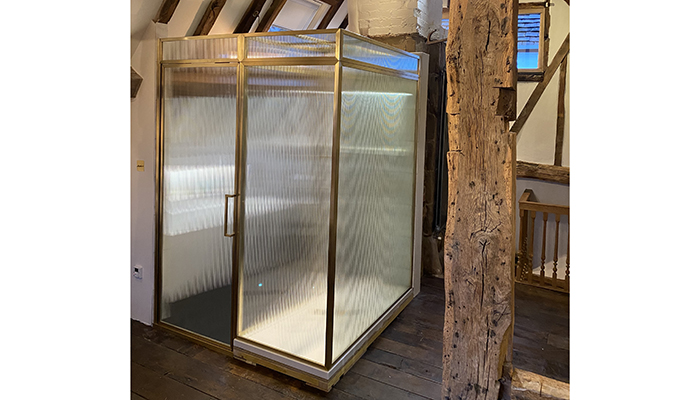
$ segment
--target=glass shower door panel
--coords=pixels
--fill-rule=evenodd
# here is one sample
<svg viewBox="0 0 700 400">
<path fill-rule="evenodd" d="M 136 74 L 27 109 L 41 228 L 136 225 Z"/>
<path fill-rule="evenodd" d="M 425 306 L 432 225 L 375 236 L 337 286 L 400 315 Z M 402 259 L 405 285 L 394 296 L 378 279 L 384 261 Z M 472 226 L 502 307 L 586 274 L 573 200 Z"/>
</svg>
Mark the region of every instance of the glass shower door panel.
<svg viewBox="0 0 700 400">
<path fill-rule="evenodd" d="M 235 194 L 236 115 L 237 67 L 164 68 L 163 103 L 163 125 L 162 244 L 161 258 L 162 287 L 160 320 L 230 345 L 231 330 L 232 238 L 224 237 L 225 194 Z M 229 199 L 228 230 L 232 233 L 234 201 Z"/>
<path fill-rule="evenodd" d="M 333 342 L 333 357 L 334 361 L 410 288 L 412 261 L 412 233 L 414 186 L 414 156 L 416 81 L 345 67 L 342 72 L 341 127 L 340 139 L 335 300 Z"/>
<path fill-rule="evenodd" d="M 329 214 L 331 171 L 334 70 L 332 66 L 246 66 L 247 93 L 246 168 L 244 182 L 243 262 L 240 287 L 239 336 L 312 362 L 323 364 L 324 358 L 327 294 Z"/>
</svg>

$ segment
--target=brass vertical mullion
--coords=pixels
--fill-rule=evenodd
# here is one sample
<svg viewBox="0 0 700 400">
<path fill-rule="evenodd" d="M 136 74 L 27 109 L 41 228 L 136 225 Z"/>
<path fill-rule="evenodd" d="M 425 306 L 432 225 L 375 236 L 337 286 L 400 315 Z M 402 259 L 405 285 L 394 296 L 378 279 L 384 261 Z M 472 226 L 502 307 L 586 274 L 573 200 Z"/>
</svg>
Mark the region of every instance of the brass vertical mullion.
<svg viewBox="0 0 700 400">
<path fill-rule="evenodd" d="M 163 75 L 162 57 L 163 53 L 163 44 L 162 39 L 158 38 L 157 61 L 156 97 L 157 101 L 156 114 L 156 136 L 155 163 L 154 167 L 155 175 L 155 195 L 156 199 L 155 222 L 155 242 L 154 261 L 155 287 L 154 316 L 153 320 L 155 323 L 160 322 L 160 314 L 162 295 L 162 268 L 161 264 L 162 258 L 162 203 L 162 173 L 163 169 L 162 165 L 163 137 Z"/>
<path fill-rule="evenodd" d="M 415 224 L 416 202 L 416 193 L 417 187 L 416 182 L 417 174 L 418 140 L 419 110 L 421 98 L 421 90 L 420 92 L 421 80 L 420 78 L 422 65 L 422 58 L 419 57 L 417 65 L 418 65 L 418 80 L 416 80 L 416 94 L 414 104 L 414 111 L 415 115 L 414 122 L 414 144 L 413 167 L 413 175 L 412 208 L 411 219 L 412 223 L 411 244 L 411 262 L 410 277 L 411 275 L 410 286 L 411 290 L 415 290 L 414 273 L 415 240 L 416 228 Z M 426 126 L 427 124 L 427 100 L 426 102 Z M 425 131 L 421 133 L 425 135 Z M 424 174 L 424 170 L 420 172 Z"/>
<path fill-rule="evenodd" d="M 340 142 L 340 124 L 342 77 L 342 63 L 340 62 L 342 43 L 342 34 L 339 29 L 336 33 L 336 55 L 337 61 L 335 65 L 334 99 L 333 108 L 333 132 L 331 166 L 331 179 L 329 227 L 328 266 L 327 289 L 326 324 L 325 357 L 324 365 L 326 369 L 330 370 L 333 362 L 333 347 L 335 296 L 336 264 L 337 222 L 338 197 L 339 164 Z"/>
<path fill-rule="evenodd" d="M 237 48 L 238 61 L 237 68 L 236 139 L 235 191 L 237 196 L 234 218 L 234 225 L 237 233 L 234 242 L 235 253 L 232 262 L 233 273 L 232 278 L 231 347 L 233 349 L 234 338 L 238 337 L 239 329 L 240 309 L 242 288 L 241 290 L 244 247 L 244 231 L 245 211 L 244 207 L 245 195 L 244 191 L 245 169 L 245 137 L 246 133 L 245 116 L 247 108 L 246 85 L 246 71 L 242 62 L 246 55 L 245 46 L 245 39 L 243 35 L 238 37 Z"/>
</svg>

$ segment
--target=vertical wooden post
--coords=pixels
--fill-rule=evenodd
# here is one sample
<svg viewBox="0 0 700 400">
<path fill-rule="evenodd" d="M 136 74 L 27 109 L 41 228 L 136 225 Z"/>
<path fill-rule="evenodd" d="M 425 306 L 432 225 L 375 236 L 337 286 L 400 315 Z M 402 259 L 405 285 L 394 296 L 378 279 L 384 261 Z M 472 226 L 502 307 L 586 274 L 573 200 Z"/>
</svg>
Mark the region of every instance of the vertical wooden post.
<svg viewBox="0 0 700 400">
<path fill-rule="evenodd" d="M 531 219 L 529 226 L 530 231 L 529 235 L 528 235 L 530 239 L 528 257 L 529 270 L 528 271 L 528 283 L 533 283 L 532 275 L 533 277 L 532 271 L 534 267 L 534 240 L 535 242 L 534 233 L 535 221 L 537 213 L 536 211 L 529 211 Z"/>
<path fill-rule="evenodd" d="M 518 280 L 522 280 L 524 277 L 525 271 L 524 267 L 527 265 L 526 261 L 528 245 L 527 234 L 527 224 L 528 212 L 521 208 L 520 211 L 520 242 L 518 258 L 518 262 L 516 266 L 516 276 Z"/>
<path fill-rule="evenodd" d="M 570 290 L 569 281 L 570 283 L 570 276 L 569 278 L 570 272 L 570 245 L 569 247 L 570 239 L 570 231 L 568 232 L 567 241 L 567 252 L 566 261 L 565 280 L 565 284 L 567 291 Z"/>
<path fill-rule="evenodd" d="M 559 237 L 560 214 L 555 214 L 555 241 L 554 245 L 553 266 L 552 281 L 554 287 L 558 287 L 557 274 L 558 253 Z"/>
<path fill-rule="evenodd" d="M 562 166 L 562 160 L 563 146 L 565 122 L 565 91 L 566 87 L 568 54 L 563 59 L 560 68 L 560 75 L 558 93 L 558 106 L 556 127 L 555 146 L 555 156 L 554 165 L 558 166 Z"/>
<path fill-rule="evenodd" d="M 539 283 L 544 286 L 545 282 L 545 274 L 546 246 L 547 230 L 548 212 L 544 211 L 543 214 L 543 227 L 542 244 L 541 259 L 540 274 L 540 278 Z"/>
<path fill-rule="evenodd" d="M 447 156 L 449 197 L 445 244 L 445 280 L 446 300 L 443 357 L 443 399 L 509 399 L 512 372 L 513 286 L 515 246 L 514 224 L 515 138 L 508 131 L 508 121 L 515 119 L 517 8 L 516 0 L 452 0 L 446 53 L 448 84 L 448 98 L 449 150 Z"/>
</svg>

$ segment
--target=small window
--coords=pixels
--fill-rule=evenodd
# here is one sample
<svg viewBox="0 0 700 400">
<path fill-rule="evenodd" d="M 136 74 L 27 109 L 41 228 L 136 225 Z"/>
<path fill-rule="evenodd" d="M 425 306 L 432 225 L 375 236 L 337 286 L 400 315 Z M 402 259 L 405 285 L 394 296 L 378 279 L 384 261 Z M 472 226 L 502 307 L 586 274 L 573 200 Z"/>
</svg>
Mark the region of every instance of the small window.
<svg viewBox="0 0 700 400">
<path fill-rule="evenodd" d="M 443 7 L 442 12 L 441 26 L 447 31 L 449 28 L 449 8 L 445 7 Z M 445 4 L 444 0 L 442 4 Z"/>
<path fill-rule="evenodd" d="M 519 3 L 517 46 L 518 48 L 517 56 L 518 80 L 537 81 L 541 80 L 548 63 L 548 44 L 549 12 L 547 3 Z"/>
<path fill-rule="evenodd" d="M 316 28 L 331 7 L 329 4 L 322 1 L 312 0 L 287 0 L 270 27 L 269 31 L 298 30 L 310 30 Z"/>
</svg>

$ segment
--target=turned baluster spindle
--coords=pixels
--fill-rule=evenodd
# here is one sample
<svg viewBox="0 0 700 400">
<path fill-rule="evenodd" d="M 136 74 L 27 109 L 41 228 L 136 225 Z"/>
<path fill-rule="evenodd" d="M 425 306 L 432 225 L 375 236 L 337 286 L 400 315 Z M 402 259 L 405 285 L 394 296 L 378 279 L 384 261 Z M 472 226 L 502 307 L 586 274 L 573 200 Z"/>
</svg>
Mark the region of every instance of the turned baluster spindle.
<svg viewBox="0 0 700 400">
<path fill-rule="evenodd" d="M 557 274 L 558 253 L 559 237 L 560 214 L 555 214 L 555 237 L 554 250 L 553 263 L 552 280 L 553 286 L 558 287 Z"/>
<path fill-rule="evenodd" d="M 524 266 L 527 264 L 525 260 L 527 252 L 527 212 L 521 208 L 520 211 L 520 248 L 517 266 L 516 279 L 520 280 L 524 280 L 524 273 L 525 271 Z"/>
<path fill-rule="evenodd" d="M 570 240 L 570 230 L 568 231 L 567 240 L 567 253 L 566 264 L 565 281 L 567 292 L 569 289 L 569 285 L 570 281 L 569 274 L 570 260 L 569 262 L 570 254 L 569 248 Z"/>
<path fill-rule="evenodd" d="M 543 212 L 542 243 L 541 259 L 540 274 L 540 284 L 545 285 L 545 272 L 546 246 L 547 230 L 548 212 Z"/>
<path fill-rule="evenodd" d="M 528 227 L 530 231 L 528 237 L 532 238 L 531 239 L 528 247 L 529 251 L 528 258 L 528 282 L 532 284 L 533 278 L 532 270 L 534 265 L 534 232 L 535 220 L 537 212 L 535 211 L 529 211 L 530 215 L 530 222 Z"/>
</svg>

